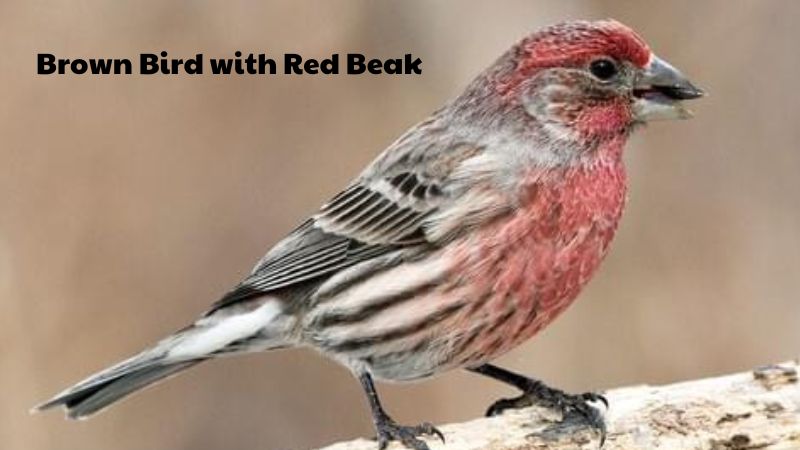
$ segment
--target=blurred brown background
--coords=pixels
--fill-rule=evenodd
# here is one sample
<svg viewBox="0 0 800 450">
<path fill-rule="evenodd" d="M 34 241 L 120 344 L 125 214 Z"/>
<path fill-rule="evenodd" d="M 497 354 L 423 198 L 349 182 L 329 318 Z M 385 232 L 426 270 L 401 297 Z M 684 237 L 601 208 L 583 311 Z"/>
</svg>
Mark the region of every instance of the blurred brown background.
<svg viewBox="0 0 800 450">
<path fill-rule="evenodd" d="M 58 412 L 29 417 L 28 408 L 75 381 L 137 351 L 188 322 L 244 275 L 265 250 L 331 195 L 397 135 L 451 97 L 518 38 L 541 25 L 569 18 L 617 18 L 638 30 L 659 54 L 682 69 L 712 95 L 693 105 L 698 117 L 685 123 L 655 123 L 635 137 L 627 152 L 631 182 L 630 202 L 615 247 L 599 275 L 567 315 L 535 339 L 499 362 L 577 392 L 636 383 L 661 383 L 741 370 L 800 354 L 800 231 L 800 94 L 799 1 L 622 2 L 596 1 L 224 2 L 50 2 L 17 0 L 0 2 L 0 137 L 0 448 L 30 450 L 253 449 L 304 448 L 374 433 L 360 388 L 345 370 L 309 351 L 290 351 L 211 362 L 136 396 L 88 422 L 66 422 Z M 423 76 L 35 76 L 35 53 L 48 51 L 62 57 L 130 57 L 163 50 L 174 56 L 224 57 L 236 51 L 321 57 L 351 51 L 386 57 L 412 52 L 423 59 Z M 478 416 L 493 398 L 509 392 L 494 382 L 454 372 L 423 384 L 380 387 L 389 410 L 400 420 L 456 421 Z"/>
</svg>

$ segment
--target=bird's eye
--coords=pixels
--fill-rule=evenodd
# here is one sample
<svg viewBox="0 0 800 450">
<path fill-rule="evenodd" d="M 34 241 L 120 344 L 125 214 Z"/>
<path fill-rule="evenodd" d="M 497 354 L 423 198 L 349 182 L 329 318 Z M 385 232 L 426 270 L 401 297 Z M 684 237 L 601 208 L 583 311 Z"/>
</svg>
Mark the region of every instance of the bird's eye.
<svg viewBox="0 0 800 450">
<path fill-rule="evenodd" d="M 601 58 L 591 62 L 589 68 L 590 72 L 597 78 L 604 81 L 610 80 L 612 78 L 618 73 L 618 68 L 615 62 L 606 58 Z"/>
</svg>

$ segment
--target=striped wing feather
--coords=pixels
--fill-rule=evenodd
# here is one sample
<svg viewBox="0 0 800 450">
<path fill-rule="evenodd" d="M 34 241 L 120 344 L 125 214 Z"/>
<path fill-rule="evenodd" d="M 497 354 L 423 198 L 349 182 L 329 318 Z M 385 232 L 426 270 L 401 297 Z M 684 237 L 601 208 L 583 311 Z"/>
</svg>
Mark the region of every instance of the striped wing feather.
<svg viewBox="0 0 800 450">
<path fill-rule="evenodd" d="M 425 218 L 435 211 L 443 195 L 436 184 L 422 182 L 419 176 L 409 171 L 369 182 L 361 182 L 353 184 L 322 207 L 319 213 L 298 228 L 268 253 L 256 266 L 250 275 L 214 305 L 207 314 L 239 302 L 326 276 L 354 265 L 406 246 L 423 244 L 427 241 L 422 226 Z"/>
</svg>

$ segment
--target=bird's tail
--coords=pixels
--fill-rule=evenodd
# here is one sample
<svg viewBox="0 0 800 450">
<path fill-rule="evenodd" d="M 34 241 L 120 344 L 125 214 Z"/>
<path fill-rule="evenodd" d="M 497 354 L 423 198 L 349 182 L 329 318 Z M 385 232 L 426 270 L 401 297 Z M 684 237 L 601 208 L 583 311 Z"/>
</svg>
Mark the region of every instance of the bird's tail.
<svg viewBox="0 0 800 450">
<path fill-rule="evenodd" d="M 136 391 L 215 356 L 263 350 L 280 347 L 283 343 L 280 337 L 281 309 L 277 300 L 267 300 L 251 310 L 235 313 L 221 313 L 202 318 L 194 324 L 161 341 L 154 347 L 98 373 L 93 375 L 34 408 L 34 412 L 61 406 L 66 409 L 68 418 L 76 419 L 85 418 Z"/>
<path fill-rule="evenodd" d="M 35 407 L 33 411 L 39 411 L 59 406 L 63 406 L 66 410 L 67 417 L 71 419 L 78 419 L 85 418 L 138 390 L 146 387 L 164 378 L 175 374 L 204 360 L 202 359 L 169 363 L 171 362 L 147 361 L 135 362 L 133 358 L 94 375 L 57 395 L 46 402 Z"/>
</svg>

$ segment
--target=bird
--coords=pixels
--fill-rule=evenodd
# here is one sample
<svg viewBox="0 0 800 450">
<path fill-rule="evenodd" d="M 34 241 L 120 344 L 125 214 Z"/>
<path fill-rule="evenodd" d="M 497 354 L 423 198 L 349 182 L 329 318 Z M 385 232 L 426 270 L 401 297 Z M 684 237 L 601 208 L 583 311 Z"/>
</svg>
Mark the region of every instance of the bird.
<svg viewBox="0 0 800 450">
<path fill-rule="evenodd" d="M 520 389 L 518 397 L 500 399 L 489 407 L 488 416 L 535 404 L 569 414 L 578 413 L 605 438 L 605 425 L 592 403 L 606 400 L 600 393 L 570 394 L 493 364 L 493 360 L 537 334 L 573 302 L 603 260 L 620 222 L 628 192 L 622 150 L 631 133 L 652 120 L 691 118 L 683 102 L 705 94 L 677 69 L 653 53 L 647 43 L 629 27 L 613 19 L 595 21 L 573 20 L 546 26 L 522 38 L 477 77 L 461 93 L 396 139 L 342 190 L 268 251 L 247 276 L 208 308 L 197 320 L 138 354 L 93 375 L 38 405 L 36 411 L 62 406 L 68 418 L 84 418 L 153 383 L 215 357 L 307 346 L 347 367 L 361 383 L 370 409 L 380 450 L 394 440 L 413 450 L 428 450 L 427 439 L 445 436 L 429 422 L 407 427 L 393 420 L 382 405 L 373 381 L 400 382 L 417 381 L 455 369 L 465 369 Z"/>
</svg>

